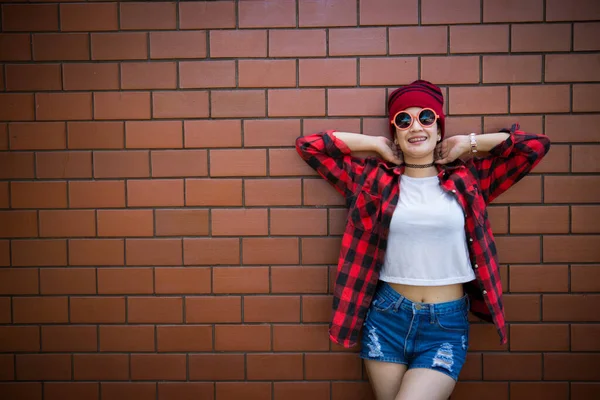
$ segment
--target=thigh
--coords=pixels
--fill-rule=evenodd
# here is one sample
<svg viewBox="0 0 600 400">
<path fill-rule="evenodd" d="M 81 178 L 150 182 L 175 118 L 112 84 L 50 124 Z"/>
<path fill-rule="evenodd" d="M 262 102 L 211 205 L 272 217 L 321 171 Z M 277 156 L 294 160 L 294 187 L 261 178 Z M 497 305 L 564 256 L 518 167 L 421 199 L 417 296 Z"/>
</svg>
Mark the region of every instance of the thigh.
<svg viewBox="0 0 600 400">
<path fill-rule="evenodd" d="M 405 372 L 399 392 L 395 400 L 447 400 L 450 396 L 455 386 L 456 382 L 449 376 L 441 372 L 430 369 L 420 368 L 415 368 Z"/>
<path fill-rule="evenodd" d="M 372 360 L 365 360 L 365 365 L 373 391 L 377 400 L 395 400 L 401 385 L 403 377 L 407 369 L 406 365 Z"/>
</svg>

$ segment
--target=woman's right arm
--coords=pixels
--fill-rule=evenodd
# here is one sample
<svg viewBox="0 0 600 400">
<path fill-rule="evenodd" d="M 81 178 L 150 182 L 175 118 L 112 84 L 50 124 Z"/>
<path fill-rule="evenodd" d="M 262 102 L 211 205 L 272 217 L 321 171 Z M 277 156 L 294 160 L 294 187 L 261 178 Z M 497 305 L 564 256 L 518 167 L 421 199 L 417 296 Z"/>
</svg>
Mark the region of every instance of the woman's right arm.
<svg viewBox="0 0 600 400">
<path fill-rule="evenodd" d="M 296 148 L 300 156 L 320 175 L 325 179 L 340 193 L 345 196 L 353 195 L 359 178 L 363 174 L 366 164 L 364 159 L 352 156 L 352 152 L 376 152 L 388 161 L 398 164 L 400 163 L 395 147 L 389 139 L 378 136 L 373 136 L 329 130 L 324 132 L 313 134 L 308 136 L 300 137 L 296 140 Z"/>
</svg>

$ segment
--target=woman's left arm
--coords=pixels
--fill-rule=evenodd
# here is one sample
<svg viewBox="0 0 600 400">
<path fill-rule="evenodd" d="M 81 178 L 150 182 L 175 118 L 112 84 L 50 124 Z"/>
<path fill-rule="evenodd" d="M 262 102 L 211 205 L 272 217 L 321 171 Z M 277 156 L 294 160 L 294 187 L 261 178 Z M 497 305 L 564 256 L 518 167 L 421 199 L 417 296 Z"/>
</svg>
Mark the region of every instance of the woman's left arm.
<svg viewBox="0 0 600 400">
<path fill-rule="evenodd" d="M 547 136 L 539 134 L 531 134 L 518 130 L 518 125 L 513 125 L 510 131 L 486 134 L 476 135 L 477 152 L 488 152 L 485 157 L 473 158 L 473 162 L 478 174 L 481 192 L 487 205 L 533 170 L 550 149 L 550 141 Z M 461 153 L 456 158 L 471 153 L 471 144 L 469 136 L 463 136 L 456 140 L 456 145 L 449 145 L 456 148 L 455 154 Z M 442 151 L 442 155 L 450 155 L 451 151 L 443 151 L 444 147 L 443 141 L 439 146 Z M 441 157 L 440 163 L 448 162 L 448 157 Z"/>
</svg>

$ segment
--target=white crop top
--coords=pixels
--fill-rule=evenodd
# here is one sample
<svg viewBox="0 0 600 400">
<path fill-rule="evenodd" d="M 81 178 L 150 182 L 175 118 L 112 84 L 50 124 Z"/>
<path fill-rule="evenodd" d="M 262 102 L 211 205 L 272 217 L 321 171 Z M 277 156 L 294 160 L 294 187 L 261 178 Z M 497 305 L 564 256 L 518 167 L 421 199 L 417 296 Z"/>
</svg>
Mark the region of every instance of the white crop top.
<svg viewBox="0 0 600 400">
<path fill-rule="evenodd" d="M 384 264 L 380 273 L 380 279 L 387 282 L 419 286 L 434 286 L 468 282 L 476 278 L 469 259 L 464 227 L 465 219 L 462 208 L 454 197 L 444 192 L 440 186 L 438 177 L 416 178 L 402 175 L 400 182 L 401 188 L 398 203 L 392 216 Z"/>
</svg>

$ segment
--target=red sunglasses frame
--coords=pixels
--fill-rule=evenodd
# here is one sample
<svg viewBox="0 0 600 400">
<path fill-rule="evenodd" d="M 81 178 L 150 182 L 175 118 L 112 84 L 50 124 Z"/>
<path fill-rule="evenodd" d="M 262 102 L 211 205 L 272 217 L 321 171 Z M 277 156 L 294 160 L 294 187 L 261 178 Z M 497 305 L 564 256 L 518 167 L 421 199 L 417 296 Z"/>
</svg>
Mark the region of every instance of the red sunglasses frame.
<svg viewBox="0 0 600 400">
<path fill-rule="evenodd" d="M 424 108 L 415 116 L 410 113 L 406 111 L 400 111 L 395 114 L 393 120 L 392 118 L 392 123 L 397 129 L 402 130 L 407 130 L 411 128 L 415 120 L 418 120 L 419 115 L 423 112 L 427 110 L 433 112 L 435 118 L 431 125 L 423 125 L 419 120 L 419 124 L 424 127 L 428 127 L 432 126 L 438 121 L 439 117 L 439 116 L 433 109 L 429 108 Z M 405 113 L 409 115 L 411 117 L 411 121 L 407 128 L 403 128 L 399 127 L 396 123 L 396 119 L 399 114 L 402 114 L 400 113 Z"/>
</svg>

